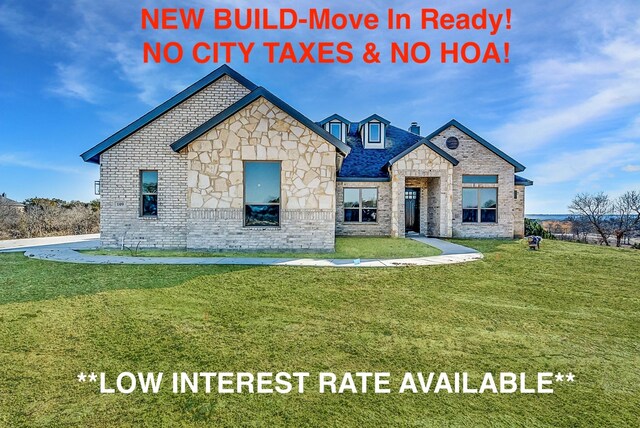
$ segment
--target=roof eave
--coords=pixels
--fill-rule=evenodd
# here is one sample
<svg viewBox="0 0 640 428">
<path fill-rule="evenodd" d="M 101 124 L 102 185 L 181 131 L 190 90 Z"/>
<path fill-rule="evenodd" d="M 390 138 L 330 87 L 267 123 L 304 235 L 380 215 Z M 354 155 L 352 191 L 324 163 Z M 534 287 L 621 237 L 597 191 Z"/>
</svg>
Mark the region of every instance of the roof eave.
<svg viewBox="0 0 640 428">
<path fill-rule="evenodd" d="M 516 172 L 520 172 L 525 171 L 526 167 L 478 135 L 463 125 L 455 119 L 453 119 L 448 122 L 424 138 L 430 140 L 451 126 L 455 127 L 480 143 L 495 154 L 510 164 L 514 166 Z"/>
<path fill-rule="evenodd" d="M 226 75 L 232 78 L 245 87 L 250 91 L 255 90 L 258 86 L 225 64 L 215 70 L 147 113 L 90 149 L 80 155 L 85 162 L 99 163 L 100 154 L 107 150 L 164 114 L 176 106 L 219 79 Z"/>
<path fill-rule="evenodd" d="M 337 148 L 342 154 L 347 155 L 352 150 L 349 146 L 336 138 L 325 130 L 288 104 L 271 93 L 263 87 L 259 87 L 230 106 L 178 140 L 171 144 L 171 148 L 176 152 L 180 151 L 190 143 L 228 118 L 261 97 L 264 98 L 288 114 L 315 133 Z"/>
<path fill-rule="evenodd" d="M 398 161 L 422 145 L 426 146 L 445 159 L 449 162 L 454 166 L 458 165 L 459 161 L 429 141 L 428 139 L 424 138 L 419 141 L 390 160 L 389 159 L 388 165 L 391 166 Z"/>
</svg>

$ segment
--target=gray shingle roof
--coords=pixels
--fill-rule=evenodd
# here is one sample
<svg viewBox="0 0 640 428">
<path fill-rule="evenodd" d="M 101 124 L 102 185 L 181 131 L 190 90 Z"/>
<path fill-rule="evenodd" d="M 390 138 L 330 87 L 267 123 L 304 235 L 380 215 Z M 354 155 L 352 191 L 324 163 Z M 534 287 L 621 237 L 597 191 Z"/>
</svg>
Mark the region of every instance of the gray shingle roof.
<svg viewBox="0 0 640 428">
<path fill-rule="evenodd" d="M 7 206 L 23 207 L 25 205 L 24 204 L 8 198 L 4 194 L 0 194 L 0 205 Z"/>
<path fill-rule="evenodd" d="M 391 125 L 386 125 L 385 138 L 385 149 L 365 149 L 358 130 L 359 124 L 353 122 L 350 126 L 346 141 L 351 148 L 351 152 L 345 159 L 338 175 L 339 178 L 344 179 L 360 177 L 367 178 L 389 179 L 387 168 L 389 162 L 396 157 L 422 141 L 423 137 L 401 129 Z"/>
<path fill-rule="evenodd" d="M 517 175 L 515 175 L 515 185 L 529 186 L 533 185 L 533 181 Z"/>
</svg>

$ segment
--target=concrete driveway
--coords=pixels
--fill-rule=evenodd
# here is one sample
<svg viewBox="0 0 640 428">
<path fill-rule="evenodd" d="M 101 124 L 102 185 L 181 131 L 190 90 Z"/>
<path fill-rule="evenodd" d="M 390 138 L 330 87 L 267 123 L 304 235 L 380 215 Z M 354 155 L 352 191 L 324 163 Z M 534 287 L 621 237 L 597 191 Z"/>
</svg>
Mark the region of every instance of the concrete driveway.
<svg viewBox="0 0 640 428">
<path fill-rule="evenodd" d="M 83 249 L 99 248 L 100 244 L 99 239 L 99 234 L 86 234 L 84 235 L 58 236 L 54 237 L 33 238 L 9 240 L 0 240 L 0 252 L 22 252 L 39 248 Z"/>
</svg>

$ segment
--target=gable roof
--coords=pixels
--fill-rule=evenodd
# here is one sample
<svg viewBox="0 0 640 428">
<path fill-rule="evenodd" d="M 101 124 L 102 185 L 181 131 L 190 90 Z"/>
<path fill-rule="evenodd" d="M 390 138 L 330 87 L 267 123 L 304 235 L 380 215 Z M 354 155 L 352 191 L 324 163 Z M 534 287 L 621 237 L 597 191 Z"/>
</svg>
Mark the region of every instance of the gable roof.
<svg viewBox="0 0 640 428">
<path fill-rule="evenodd" d="M 194 140 L 207 132 L 231 116 L 261 97 L 266 99 L 318 135 L 334 146 L 345 155 L 351 151 L 350 147 L 332 135 L 323 128 L 283 101 L 261 86 L 254 90 L 227 108 L 173 143 L 171 144 L 171 148 L 177 152 L 185 147 Z"/>
<path fill-rule="evenodd" d="M 85 162 L 99 163 L 99 156 L 102 153 L 164 114 L 193 95 L 225 75 L 229 76 L 251 91 L 255 90 L 257 86 L 228 66 L 224 64 L 206 76 L 155 108 L 92 148 L 80 155 Z"/>
<path fill-rule="evenodd" d="M 455 127 L 469 136 L 507 162 L 515 167 L 515 172 L 522 172 L 527 168 L 515 160 L 466 127 L 454 119 L 453 119 L 448 122 L 424 138 L 430 140 L 451 126 Z"/>
<path fill-rule="evenodd" d="M 372 115 L 362 120 L 358 123 L 358 127 L 360 127 L 365 124 L 373 120 L 376 120 L 385 124 L 385 125 L 389 125 L 390 121 L 387 120 L 380 116 L 376 114 L 372 114 Z"/>
<path fill-rule="evenodd" d="M 396 156 L 390 160 L 387 164 L 392 165 L 399 160 L 422 145 L 426 146 L 448 161 L 455 166 L 458 165 L 459 161 L 431 142 L 426 138 L 419 141 Z"/>
<path fill-rule="evenodd" d="M 329 122 L 337 120 L 345 124 L 350 125 L 351 123 L 352 122 L 343 117 L 337 114 L 334 114 L 318 122 L 318 125 L 322 126 Z"/>
</svg>

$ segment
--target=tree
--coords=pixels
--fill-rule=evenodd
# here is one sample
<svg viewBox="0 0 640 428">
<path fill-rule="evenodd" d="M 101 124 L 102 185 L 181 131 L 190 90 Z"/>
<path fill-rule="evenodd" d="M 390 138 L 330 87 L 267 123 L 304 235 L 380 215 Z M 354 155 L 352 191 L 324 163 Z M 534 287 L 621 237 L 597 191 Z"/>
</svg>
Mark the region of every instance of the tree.
<svg viewBox="0 0 640 428">
<path fill-rule="evenodd" d="M 582 215 L 573 215 L 568 218 L 568 220 L 571 224 L 572 232 L 576 240 L 586 243 L 588 242 L 588 235 L 593 231 L 593 227 L 589 221 Z"/>
<path fill-rule="evenodd" d="M 610 221 L 616 240 L 616 246 L 620 247 L 625 236 L 635 230 L 640 224 L 640 192 L 632 191 L 628 191 L 615 200 L 613 204 L 613 213 L 614 215 Z"/>
<path fill-rule="evenodd" d="M 609 240 L 610 232 L 608 228 L 607 216 L 612 212 L 613 207 L 608 195 L 603 192 L 594 194 L 582 193 L 576 195 L 568 208 L 573 215 L 582 216 L 592 225 L 594 229 L 600 236 L 605 245 L 610 246 Z"/>
</svg>

